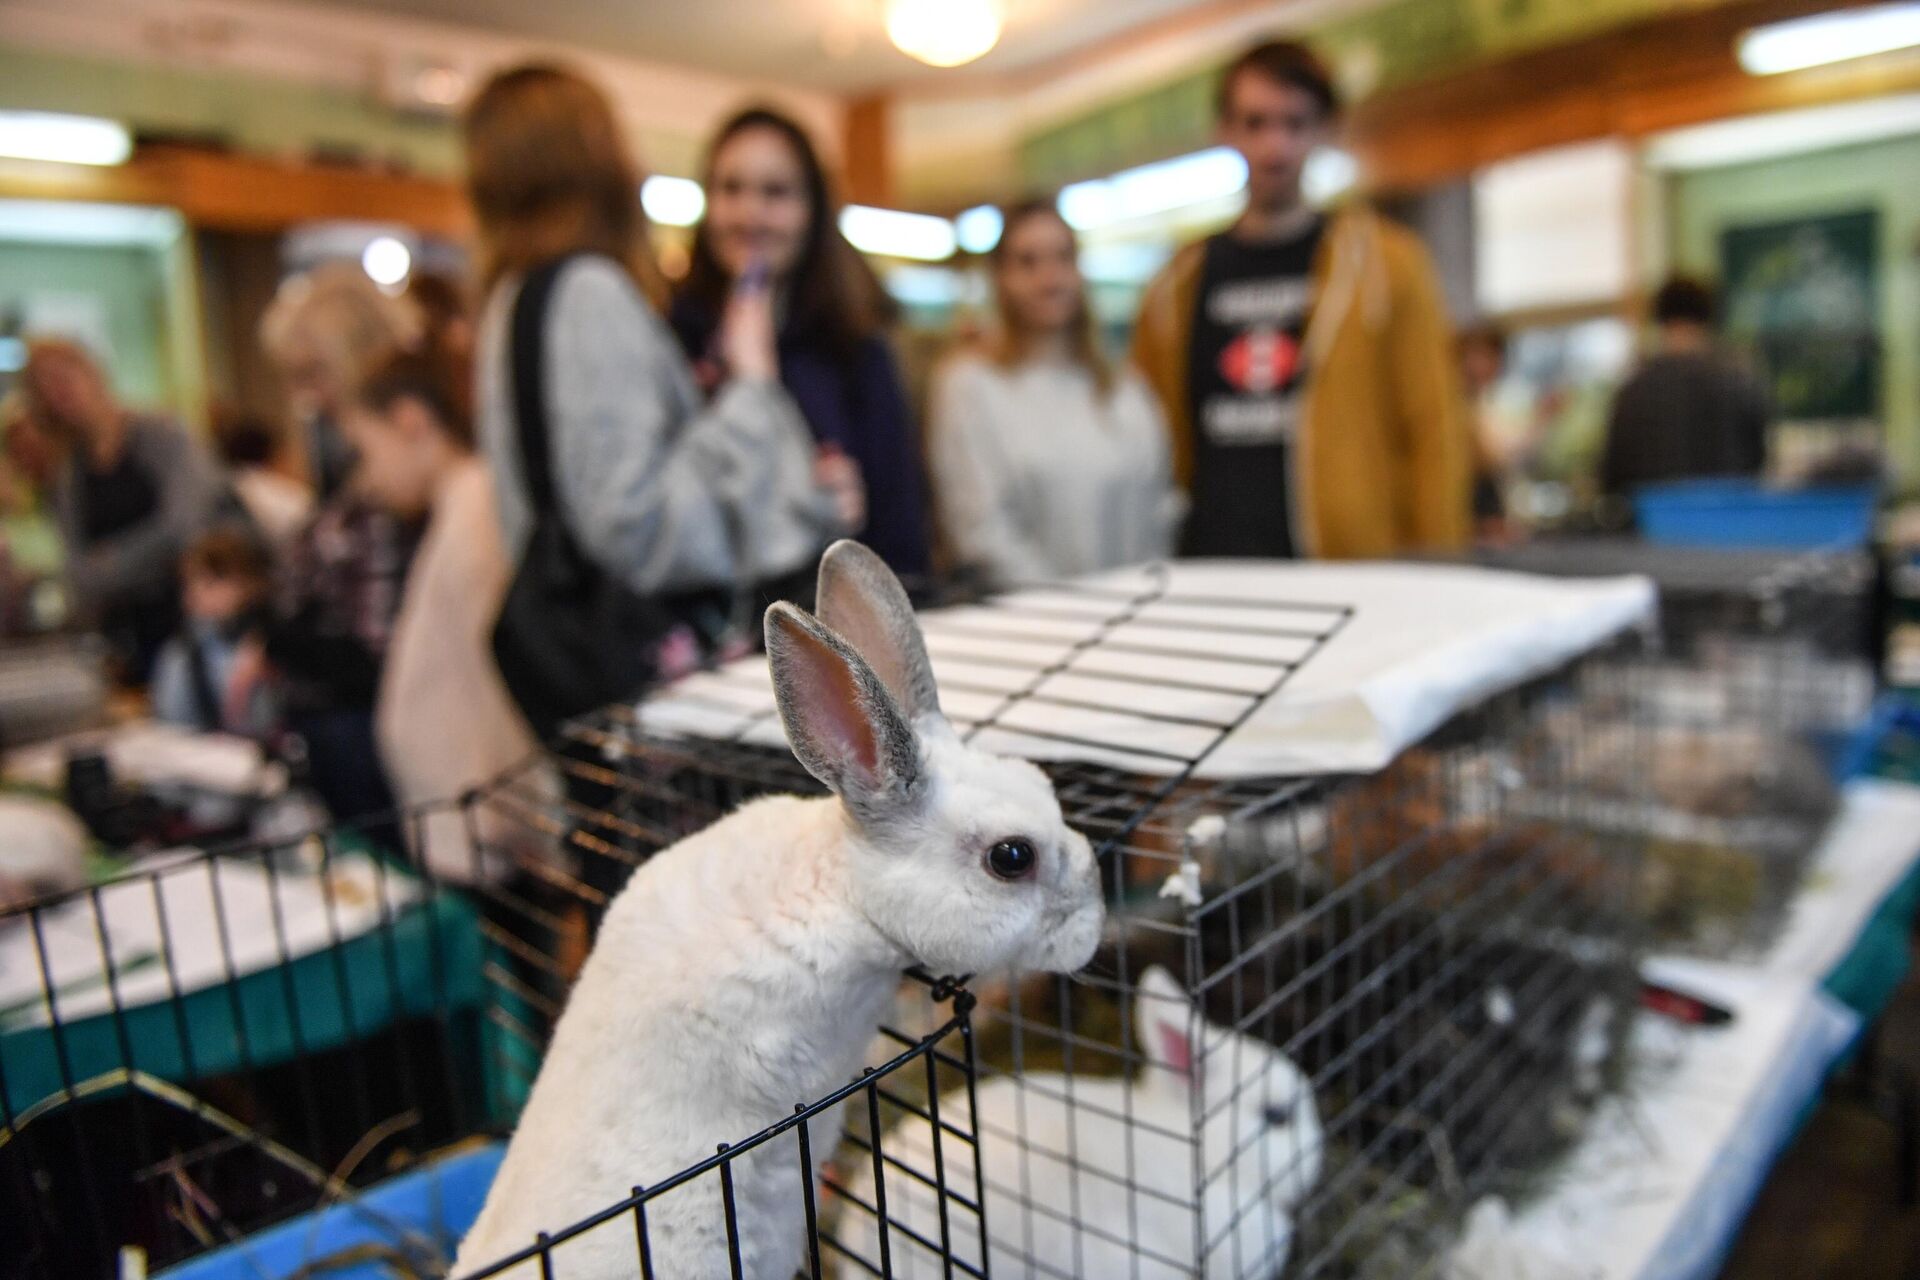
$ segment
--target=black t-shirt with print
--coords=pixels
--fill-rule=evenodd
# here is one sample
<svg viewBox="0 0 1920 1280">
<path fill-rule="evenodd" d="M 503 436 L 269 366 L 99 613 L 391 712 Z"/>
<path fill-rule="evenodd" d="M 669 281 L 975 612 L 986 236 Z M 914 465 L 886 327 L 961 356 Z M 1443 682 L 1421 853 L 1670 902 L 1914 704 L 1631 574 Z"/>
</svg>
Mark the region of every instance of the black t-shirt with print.
<svg viewBox="0 0 1920 1280">
<path fill-rule="evenodd" d="M 1182 536 L 1181 554 L 1189 556 L 1291 557 L 1295 552 L 1291 528 L 1289 467 L 1303 388 L 1302 345 L 1312 301 L 1312 266 L 1325 224 L 1317 217 L 1297 237 L 1250 245 L 1223 233 L 1206 242 L 1189 355 L 1189 401 L 1195 449 L 1190 509 Z"/>
</svg>

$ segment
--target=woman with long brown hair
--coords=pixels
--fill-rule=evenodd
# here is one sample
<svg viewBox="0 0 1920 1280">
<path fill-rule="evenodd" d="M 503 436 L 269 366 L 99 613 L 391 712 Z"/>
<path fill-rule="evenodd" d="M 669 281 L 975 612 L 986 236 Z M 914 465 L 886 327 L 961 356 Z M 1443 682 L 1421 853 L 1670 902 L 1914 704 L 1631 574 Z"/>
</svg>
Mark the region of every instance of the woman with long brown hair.
<svg viewBox="0 0 1920 1280">
<path fill-rule="evenodd" d="M 523 465 L 521 412 L 530 406 L 515 369 L 530 366 L 544 430 L 554 512 L 584 558 L 639 598 L 728 587 L 794 570 L 860 515 L 857 481 L 843 461 L 819 463 L 807 427 L 778 380 L 771 305 L 764 289 L 741 288 L 728 297 L 716 340 L 730 370 L 726 384 L 704 404 L 689 366 L 660 314 L 665 292 L 646 244 L 639 175 L 606 98 L 582 77 L 559 67 L 530 64 L 496 75 L 477 95 L 464 118 L 469 190 L 479 226 L 486 306 L 476 351 L 478 443 L 494 475 L 508 555 L 520 560 L 539 516 Z M 538 280 L 543 304 L 519 308 L 522 286 Z"/>
<path fill-rule="evenodd" d="M 837 205 L 821 160 L 806 133 L 787 116 L 762 106 L 740 112 L 721 126 L 709 148 L 705 172 L 706 212 L 695 234 L 688 275 L 672 309 L 672 322 L 684 348 L 704 372 L 721 373 L 725 360 L 715 359 L 714 338 L 729 295 L 742 279 L 761 272 L 769 279 L 777 326 L 776 346 L 781 381 L 798 405 L 822 451 L 850 458 L 866 484 L 868 518 L 856 534 L 901 574 L 924 574 L 929 568 L 929 534 L 917 436 L 896 361 L 884 333 L 896 310 L 866 262 L 839 231 Z"/>
<path fill-rule="evenodd" d="M 1035 201 L 1008 210 L 991 262 L 1000 326 L 985 354 L 959 354 L 943 369 L 935 394 L 930 433 L 934 483 L 948 548 L 961 566 L 998 585 L 1083 573 L 1166 555 L 1180 505 L 1172 485 L 1165 426 L 1145 385 L 1131 370 L 1112 366 L 1101 351 L 1079 267 L 1074 234 L 1050 201 Z"/>
</svg>

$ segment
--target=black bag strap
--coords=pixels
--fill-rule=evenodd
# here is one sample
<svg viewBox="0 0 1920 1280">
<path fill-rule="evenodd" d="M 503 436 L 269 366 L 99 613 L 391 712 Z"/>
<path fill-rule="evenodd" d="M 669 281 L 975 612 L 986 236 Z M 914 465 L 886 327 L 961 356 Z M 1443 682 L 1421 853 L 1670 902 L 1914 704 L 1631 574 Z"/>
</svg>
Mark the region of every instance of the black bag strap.
<svg viewBox="0 0 1920 1280">
<path fill-rule="evenodd" d="M 509 331 L 509 354 L 512 396 L 521 472 L 531 508 L 536 517 L 547 515 L 562 519 L 553 472 L 553 455 L 545 391 L 545 323 L 550 299 L 560 273 L 573 256 L 568 255 L 543 263 L 525 274 L 513 305 Z"/>
<path fill-rule="evenodd" d="M 189 627 L 183 632 L 190 689 L 201 730 L 218 733 L 223 727 L 222 700 L 214 685 L 206 653 L 200 637 Z"/>
</svg>

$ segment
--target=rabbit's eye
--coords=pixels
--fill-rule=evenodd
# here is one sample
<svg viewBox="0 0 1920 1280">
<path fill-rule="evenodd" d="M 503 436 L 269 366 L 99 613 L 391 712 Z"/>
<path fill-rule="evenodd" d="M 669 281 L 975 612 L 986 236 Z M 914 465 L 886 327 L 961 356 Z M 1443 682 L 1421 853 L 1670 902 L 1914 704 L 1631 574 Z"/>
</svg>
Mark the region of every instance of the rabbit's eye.
<svg viewBox="0 0 1920 1280">
<path fill-rule="evenodd" d="M 1037 866 L 1037 853 L 1031 841 L 1022 838 L 999 841 L 990 849 L 987 859 L 989 869 L 998 877 L 1007 880 L 1021 879 L 1031 874 Z"/>
<path fill-rule="evenodd" d="M 1276 1105 L 1267 1105 L 1264 1111 L 1264 1119 L 1268 1127 L 1275 1128 L 1284 1127 L 1292 1123 L 1294 1108 L 1290 1105 Z"/>
</svg>

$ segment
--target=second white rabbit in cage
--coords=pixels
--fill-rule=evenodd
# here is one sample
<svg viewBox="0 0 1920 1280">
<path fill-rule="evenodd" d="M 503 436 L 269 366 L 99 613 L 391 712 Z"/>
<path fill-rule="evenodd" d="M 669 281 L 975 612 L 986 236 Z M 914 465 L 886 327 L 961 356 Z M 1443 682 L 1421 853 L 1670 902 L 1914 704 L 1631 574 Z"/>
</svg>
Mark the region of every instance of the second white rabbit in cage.
<svg viewBox="0 0 1920 1280">
<path fill-rule="evenodd" d="M 865 547 L 841 542 L 821 561 L 818 619 L 783 603 L 769 609 L 765 629 L 782 719 L 797 757 L 838 798 L 765 797 L 648 860 L 609 909 L 598 944 L 580 976 L 485 1207 L 460 1250 L 455 1276 L 526 1251 L 540 1232 L 555 1234 L 546 1258 L 524 1253 L 510 1274 L 584 1280 L 637 1275 L 642 1240 L 654 1275 L 681 1280 L 790 1280 L 807 1244 L 802 1199 L 811 1179 L 788 1140 L 769 1142 L 731 1161 L 732 1220 L 712 1177 L 696 1178 L 649 1201 L 640 1238 L 630 1211 L 583 1232 L 566 1228 L 714 1154 L 718 1143 L 752 1136 L 852 1078 L 907 966 L 951 974 L 1012 968 L 1073 971 L 1092 957 L 1105 915 L 1090 845 L 1066 824 L 1051 786 L 1035 766 L 970 749 L 944 720 L 918 626 L 901 585 Z M 819 1159 L 838 1143 L 837 1123 L 814 1121 L 811 1152 Z"/>
<path fill-rule="evenodd" d="M 985 1186 L 991 1275 L 997 1280 L 1054 1280 L 1059 1277 L 1136 1277 L 1140 1280 L 1179 1280 L 1281 1273 L 1291 1248 L 1294 1212 L 1319 1178 L 1325 1141 L 1310 1081 L 1285 1054 L 1265 1042 L 1203 1021 L 1170 973 L 1156 965 L 1141 975 L 1134 1001 L 1134 1029 L 1149 1063 L 1134 1080 L 1041 1073 L 996 1077 L 978 1086 L 974 1114 Z M 907 1232 L 936 1243 L 942 1237 L 938 1203 L 920 1179 L 889 1164 L 886 1185 L 892 1273 L 906 1280 L 945 1276 L 945 1260 L 916 1244 Z M 928 1164 L 931 1128 L 918 1118 L 894 1126 L 881 1145 L 888 1158 L 915 1169 Z M 844 1244 L 864 1259 L 880 1257 L 874 1214 L 849 1211 Z M 954 1257 L 978 1266 L 978 1220 L 947 1209 Z M 847 1191 L 865 1206 L 876 1203 L 871 1160 L 862 1160 Z M 1206 1189 L 1196 1219 L 1196 1168 Z M 846 1265 L 842 1277 L 868 1274 Z"/>
</svg>

